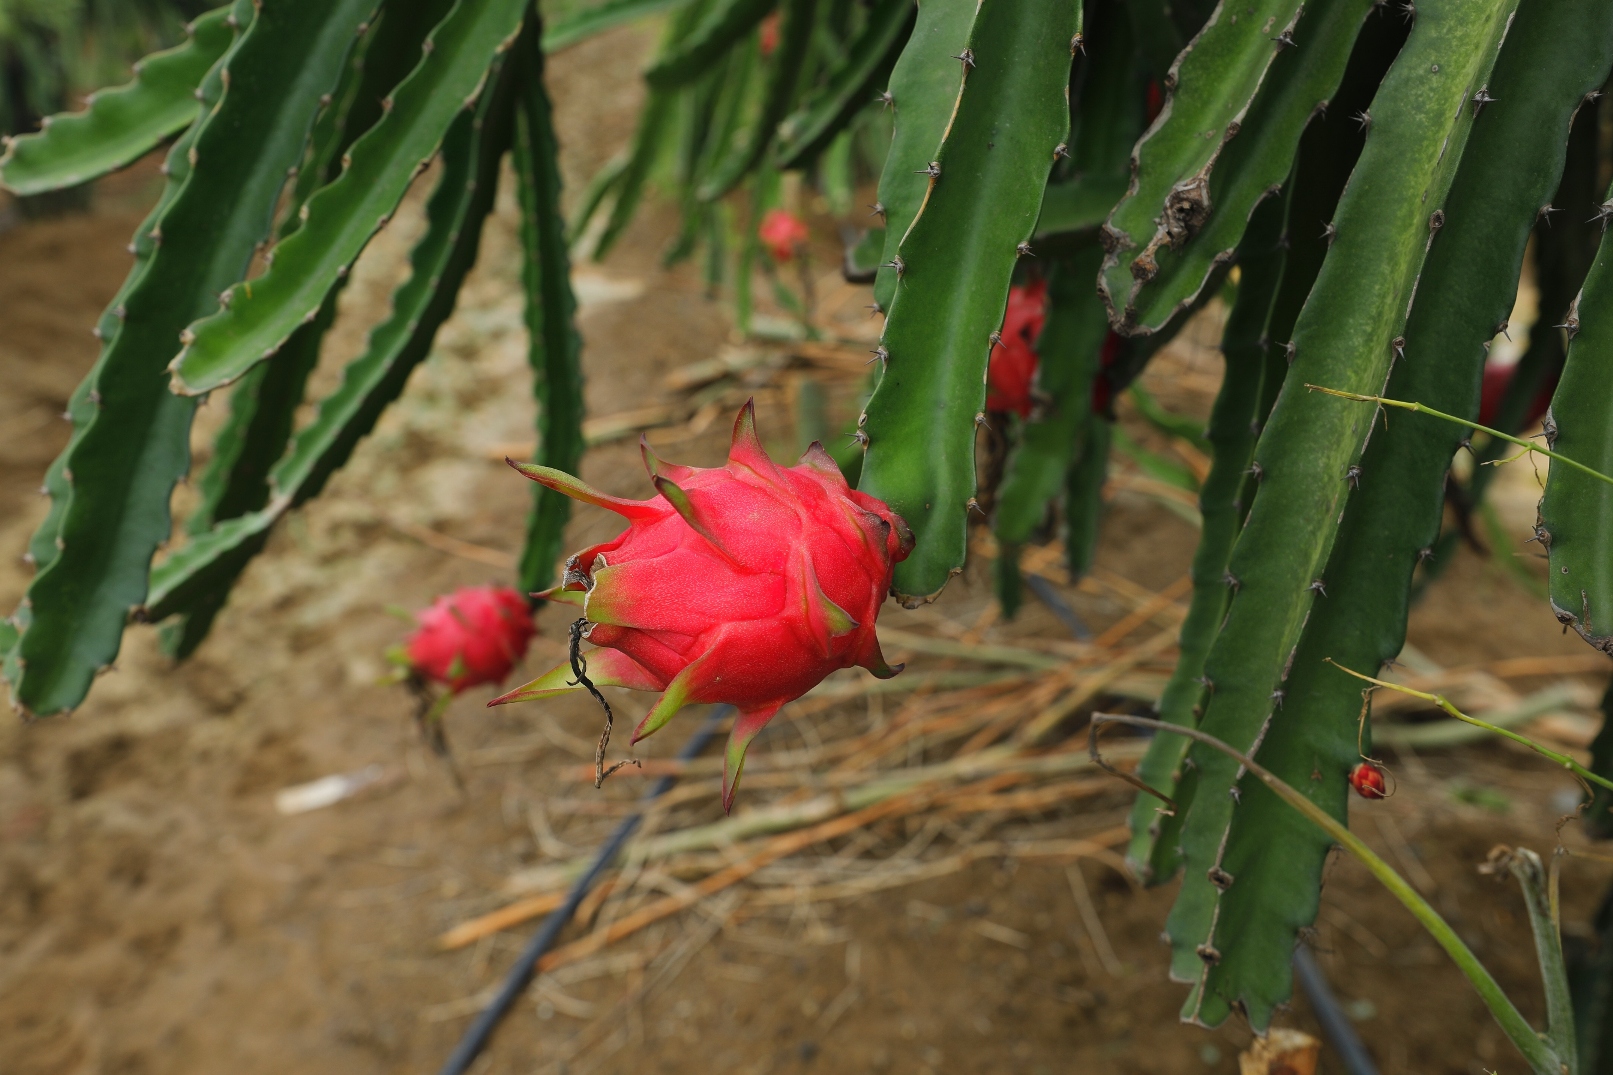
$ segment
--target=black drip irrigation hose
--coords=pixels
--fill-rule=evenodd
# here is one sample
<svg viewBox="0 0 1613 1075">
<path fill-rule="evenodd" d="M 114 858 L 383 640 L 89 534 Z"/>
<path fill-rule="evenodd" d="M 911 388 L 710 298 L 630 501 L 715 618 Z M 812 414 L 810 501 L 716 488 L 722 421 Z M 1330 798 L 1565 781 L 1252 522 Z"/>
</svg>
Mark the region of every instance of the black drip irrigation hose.
<svg viewBox="0 0 1613 1075">
<path fill-rule="evenodd" d="M 623 820 L 599 850 L 585 873 L 575 881 L 564 903 L 549 915 L 508 972 L 497 993 L 466 1031 L 440 1070 L 439 1075 L 463 1075 L 487 1045 L 494 1031 L 534 978 L 537 964 L 572 918 L 579 906 L 601 874 L 613 863 L 625 843 L 641 822 L 644 808 L 668 791 L 676 781 L 676 776 L 668 775 L 661 778 L 640 800 L 641 809 Z M 680 761 L 689 761 L 701 752 L 724 720 L 733 713 L 733 706 L 717 705 L 712 708 L 705 721 L 689 739 L 677 756 Z"/>
<path fill-rule="evenodd" d="M 1083 641 L 1089 640 L 1093 637 L 1090 629 L 1049 579 L 1034 573 L 1026 573 L 1024 580 L 1027 588 L 1065 625 L 1075 639 Z"/>
<path fill-rule="evenodd" d="M 1323 972 L 1308 947 L 1301 943 L 1295 949 L 1293 963 L 1299 983 L 1327 1040 L 1340 1059 L 1348 1075 L 1379 1075 L 1375 1062 L 1335 997 Z"/>
</svg>

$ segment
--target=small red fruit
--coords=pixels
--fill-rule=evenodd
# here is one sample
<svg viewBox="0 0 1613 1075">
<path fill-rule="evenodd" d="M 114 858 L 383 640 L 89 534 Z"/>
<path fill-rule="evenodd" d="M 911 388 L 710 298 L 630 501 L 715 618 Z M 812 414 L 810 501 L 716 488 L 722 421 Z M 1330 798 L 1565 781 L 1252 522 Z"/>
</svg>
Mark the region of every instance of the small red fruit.
<svg viewBox="0 0 1613 1075">
<path fill-rule="evenodd" d="M 764 58 L 770 57 L 777 47 L 779 38 L 780 14 L 776 11 L 763 19 L 759 27 L 759 44 L 761 53 Z"/>
<path fill-rule="evenodd" d="M 633 734 L 634 743 L 660 729 L 687 703 L 730 703 L 738 708 L 725 759 L 723 804 L 730 809 L 749 743 L 782 705 L 803 695 L 832 671 L 858 664 L 882 679 L 896 675 L 881 654 L 874 626 L 897 563 L 906 557 L 914 542 L 906 524 L 880 500 L 850 488 L 831 457 L 815 442 L 794 467 L 779 467 L 767 456 L 756 433 L 752 403 L 739 412 L 727 463 L 714 469 L 665 464 L 640 440 L 643 457 L 659 496 L 642 502 L 605 495 L 564 472 L 529 464 L 510 465 L 549 488 L 623 516 L 629 524 L 624 533 L 568 558 L 562 585 L 540 596 L 581 608 L 585 637 L 597 648 L 587 654 L 587 674 L 595 683 L 663 693 Z M 550 697 L 580 687 L 569 662 L 488 704 Z"/>
<path fill-rule="evenodd" d="M 525 653 L 535 630 L 528 605 L 519 593 L 509 587 L 485 586 L 460 588 L 450 595 L 439 596 L 430 607 L 414 614 L 419 626 L 404 645 L 410 668 L 421 678 L 444 683 L 453 694 L 477 685 L 502 681 Z"/>
<path fill-rule="evenodd" d="M 808 227 L 800 218 L 782 209 L 772 209 L 765 214 L 758 230 L 758 237 L 778 262 L 788 262 L 794 257 L 798 249 L 806 243 L 810 234 Z"/>
<path fill-rule="evenodd" d="M 1039 280 L 1029 284 L 1010 287 L 1000 345 L 992 349 L 988 372 L 987 410 L 1012 413 L 1028 418 L 1034 408 L 1033 389 L 1039 362 L 1035 344 L 1045 322 L 1046 284 Z"/>
<path fill-rule="evenodd" d="M 1370 800 L 1386 798 L 1387 790 L 1385 773 L 1381 768 L 1371 762 L 1361 762 L 1352 769 L 1349 775 L 1349 783 L 1361 797 Z"/>
</svg>

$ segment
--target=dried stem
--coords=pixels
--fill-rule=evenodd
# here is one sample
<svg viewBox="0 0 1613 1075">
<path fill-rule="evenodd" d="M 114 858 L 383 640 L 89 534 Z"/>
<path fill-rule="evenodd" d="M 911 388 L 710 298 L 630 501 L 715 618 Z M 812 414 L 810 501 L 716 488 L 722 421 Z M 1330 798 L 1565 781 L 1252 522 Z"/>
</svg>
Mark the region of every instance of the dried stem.
<svg viewBox="0 0 1613 1075">
<path fill-rule="evenodd" d="M 614 717 L 612 709 L 606 699 L 586 674 L 586 658 L 581 654 L 580 645 L 583 631 L 589 621 L 585 618 L 578 618 L 570 626 L 569 655 L 570 665 L 578 683 L 586 688 L 605 712 L 605 724 L 596 748 L 594 785 L 596 789 L 601 787 L 604 779 L 629 764 L 641 767 L 641 761 L 631 758 L 615 763 L 608 769 L 604 768 L 605 752 L 611 737 Z"/>
</svg>

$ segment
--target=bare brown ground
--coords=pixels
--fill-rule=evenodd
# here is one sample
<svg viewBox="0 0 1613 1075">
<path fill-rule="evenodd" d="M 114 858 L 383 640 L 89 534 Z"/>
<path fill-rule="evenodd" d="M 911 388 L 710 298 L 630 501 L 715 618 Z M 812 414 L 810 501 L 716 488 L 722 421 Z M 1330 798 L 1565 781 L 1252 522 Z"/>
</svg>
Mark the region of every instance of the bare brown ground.
<svg viewBox="0 0 1613 1075">
<path fill-rule="evenodd" d="M 446 955 L 432 941 L 443 928 L 490 908 L 511 872 L 594 844 L 639 782 L 624 778 L 596 793 L 570 776 L 589 753 L 598 713 L 582 702 L 483 710 L 485 692 L 460 699 L 447 718 L 469 780 L 464 798 L 418 744 L 401 691 L 381 685 L 383 651 L 404 629 L 385 606 L 419 607 L 449 588 L 506 574 L 418 543 L 398 528 L 418 525 L 497 550 L 516 549 L 529 490 L 488 454 L 530 429 L 510 206 L 492 224 L 483 264 L 410 391 L 319 501 L 281 527 L 194 660 L 171 669 L 144 628 L 131 631 L 117 666 L 72 718 L 0 725 L 0 1070 L 8 1075 L 433 1072 L 531 927 Z M 651 928 L 585 980 L 546 984 L 515 1010 L 478 1072 L 1232 1072 L 1245 1030 L 1181 1027 L 1159 935 L 1172 887 L 1139 894 L 1096 863 L 1081 867 L 1120 969 L 1105 971 L 1061 867 L 983 861 L 954 875 L 858 899 L 722 917 L 720 902 Z M 92 215 L 26 225 L 0 237 L 0 606 L 11 608 L 27 583 L 18 556 L 45 506 L 32 490 L 67 434 L 56 415 L 95 354 L 89 328 L 127 266 L 122 249 L 156 187 L 147 166 L 104 184 Z M 1400 794 L 1356 811 L 1364 838 L 1417 878 L 1532 1017 L 1540 1008 L 1519 895 L 1473 868 L 1500 841 L 1549 849 L 1570 783 L 1533 757 L 1491 746 L 1399 760 Z M 1523 1071 L 1473 993 L 1406 913 L 1349 860 L 1331 865 L 1317 940 L 1324 964 L 1386 1073 Z M 602 269 L 582 314 L 591 414 L 608 415 L 663 399 L 661 376 L 728 343 L 729 319 L 688 268 L 659 268 L 672 220 L 653 207 Z M 1487 562 L 1466 554 L 1415 611 L 1412 641 L 1443 664 L 1584 651 L 1538 602 Z M 559 58 L 553 72 L 571 190 L 627 137 L 642 41 L 620 33 Z M 1153 503 L 1120 493 L 1106 522 L 1099 565 L 1154 590 L 1182 576 L 1194 531 Z M 378 762 L 402 775 L 383 792 L 300 817 L 279 817 L 270 804 L 276 788 Z M 332 359 L 352 354 L 395 279 L 411 226 L 402 219 L 378 244 L 351 293 Z M 936 614 L 970 625 L 990 602 L 982 571 L 971 569 L 932 612 L 886 611 L 889 625 L 927 628 Z M 614 493 L 645 495 L 635 449 L 625 440 L 589 453 L 583 476 Z M 1025 821 L 1093 833 L 1118 823 L 1129 797 L 1121 791 Z M 652 434 L 663 456 L 704 466 L 722 457 L 726 418 L 702 430 Z M 1565 918 L 1576 929 L 1607 884 L 1607 870 L 1578 862 L 1565 873 Z M 1187 374 L 1155 383 L 1173 407 L 1204 410 L 1214 367 L 1189 356 Z M 794 443 L 787 391 L 759 390 L 762 429 L 781 448 Z M 532 675 L 560 658 L 564 616 L 549 611 L 524 670 Z M 1035 607 L 987 639 L 1059 635 L 1052 617 Z M 823 718 L 785 716 L 755 750 L 792 745 Z M 613 520 L 585 511 L 572 524 L 572 548 L 609 534 Z M 1076 593 L 1075 606 L 1097 627 L 1122 609 Z M 874 848 L 900 846 L 906 831 L 895 821 L 873 829 Z M 674 751 L 685 732 L 673 728 L 647 744 L 651 757 Z M 1474 786 L 1496 792 L 1497 813 L 1467 804 Z M 1312 1028 L 1303 1000 L 1283 1021 Z M 621 715 L 635 720 L 648 705 L 630 696 Z"/>
</svg>

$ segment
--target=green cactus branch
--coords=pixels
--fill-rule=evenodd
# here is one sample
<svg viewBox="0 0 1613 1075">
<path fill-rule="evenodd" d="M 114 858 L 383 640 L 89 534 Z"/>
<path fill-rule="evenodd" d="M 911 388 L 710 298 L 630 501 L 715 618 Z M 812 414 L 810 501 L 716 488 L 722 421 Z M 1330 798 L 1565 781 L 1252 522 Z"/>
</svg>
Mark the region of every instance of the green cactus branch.
<svg viewBox="0 0 1613 1075">
<path fill-rule="evenodd" d="M 714 62 L 754 29 L 777 5 L 780 0 L 715 0 L 675 46 L 664 51 L 645 72 L 646 83 L 653 89 L 672 90 L 693 81 L 705 73 Z"/>
<path fill-rule="evenodd" d="M 75 186 L 128 165 L 195 121 L 197 110 L 195 93 L 202 80 L 235 39 L 235 27 L 228 4 L 198 17 L 187 28 L 187 42 L 147 57 L 135 65 L 133 82 L 90 95 L 85 111 L 51 117 L 40 132 L 11 138 L 0 159 L 0 186 L 22 197 Z"/>
<path fill-rule="evenodd" d="M 650 15 L 688 4 L 691 0 L 607 0 L 555 19 L 545 26 L 542 42 L 543 52 L 553 54 L 598 34 Z"/>
<path fill-rule="evenodd" d="M 1179 249 L 1202 229 L 1211 212 L 1210 175 L 1228 142 L 1239 134 L 1249 108 L 1279 52 L 1293 45 L 1302 5 L 1298 0 L 1260 0 L 1211 20 L 1177 57 L 1165 82 L 1169 93 L 1161 112 L 1134 151 L 1131 188 L 1111 213 L 1103 232 L 1108 255 L 1099 281 L 1114 324 L 1128 334 L 1135 331 L 1136 289 L 1157 276 L 1162 248 Z M 1332 45 L 1338 59 L 1309 64 L 1314 69 L 1341 68 L 1350 41 Z M 1289 169 L 1278 156 L 1266 185 L 1279 183 Z M 1295 140 L 1309 112 L 1305 110 L 1291 132 Z M 1242 211 L 1246 214 L 1261 193 L 1255 188 Z"/>
<path fill-rule="evenodd" d="M 1410 36 L 1376 95 L 1371 131 L 1337 208 L 1334 239 L 1291 339 L 1294 366 L 1256 448 L 1260 484 L 1227 568 L 1231 598 L 1227 618 L 1205 664 L 1211 695 L 1200 728 L 1244 750 L 1257 747 L 1282 708 L 1295 651 L 1315 600 L 1326 587 L 1324 572 L 1355 465 L 1372 429 L 1372 414 L 1343 412 L 1298 389 L 1294 381 L 1342 381 L 1346 390 L 1365 391 L 1382 385 L 1390 370 L 1428 249 L 1474 121 L 1469 100 L 1487 81 L 1515 8 L 1514 0 L 1488 0 L 1482 5 L 1424 0 Z M 1229 1001 L 1206 986 L 1223 953 L 1217 944 L 1227 833 L 1236 809 L 1237 768 L 1220 755 L 1192 749 L 1188 761 L 1197 768 L 1197 789 L 1183 822 L 1184 883 L 1166 927 L 1173 941 L 1172 974 L 1196 983 L 1183 1017 L 1214 1024 L 1230 1012 Z"/>
<path fill-rule="evenodd" d="M 1091 751 L 1098 761 L 1097 733 L 1106 724 L 1121 724 L 1153 731 L 1184 736 L 1221 755 L 1256 778 L 1277 797 L 1353 855 L 1401 902 L 1446 952 L 1477 991 L 1494 1018 L 1537 1075 L 1560 1075 L 1565 1070 L 1557 1052 L 1535 1031 L 1459 935 L 1416 889 L 1347 827 L 1252 758 L 1206 732 L 1144 717 L 1099 713 L 1092 716 Z"/>
<path fill-rule="evenodd" d="M 560 199 L 559 147 L 553 127 L 551 106 L 544 84 L 544 55 L 533 32 L 527 32 L 517 45 L 518 106 L 514 156 L 521 214 L 521 238 L 529 357 L 537 402 L 538 464 L 568 473 L 577 473 L 584 446 L 582 423 L 584 415 L 583 377 L 580 365 L 581 341 L 574 323 L 575 307 Z M 555 566 L 560 558 L 565 525 L 570 516 L 570 499 L 535 482 L 525 542 L 519 563 L 520 589 L 529 594 L 546 589 L 553 583 Z"/>
<path fill-rule="evenodd" d="M 1126 308 L 1137 333 L 1158 332 L 1198 299 L 1218 266 L 1232 255 L 1261 200 L 1290 174 L 1303 130 L 1319 110 L 1326 109 L 1338 90 L 1361 27 L 1371 8 L 1370 0 L 1324 0 L 1307 4 L 1293 34 L 1296 44 L 1277 50 L 1267 75 L 1239 125 L 1239 133 L 1228 141 L 1209 174 L 1207 201 L 1208 216 L 1199 231 L 1180 243 L 1170 240 L 1155 245 L 1151 256 L 1157 269 L 1153 276 L 1134 280 Z"/>
<path fill-rule="evenodd" d="M 868 14 L 866 26 L 850 46 L 843 62 L 831 73 L 822 87 L 779 125 L 778 165 L 782 170 L 799 167 L 816 157 L 856 114 L 873 102 L 874 89 L 890 72 L 913 27 L 917 6 L 910 0 L 880 0 Z"/>
<path fill-rule="evenodd" d="M 893 132 L 878 186 L 874 214 L 884 224 L 885 248 L 875 284 L 875 305 L 888 312 L 897 281 L 893 260 L 927 193 L 927 168 L 936 158 L 949 125 L 966 70 L 955 59 L 966 46 L 975 15 L 975 5 L 967 0 L 935 0 L 920 6 L 914 28 L 893 69 L 888 86 Z"/>
<path fill-rule="evenodd" d="M 1547 548 L 1551 605 L 1558 621 L 1573 627 L 1588 644 L 1613 655 L 1613 490 L 1606 472 L 1613 471 L 1613 393 L 1609 367 L 1613 362 L 1613 328 L 1604 312 L 1613 297 L 1613 246 L 1604 237 L 1581 291 L 1571 305 L 1566 319 L 1571 340 L 1560 380 L 1547 413 L 1545 434 L 1549 448 L 1541 452 L 1569 466 L 1551 466 L 1540 505 L 1536 537 Z M 1611 192 L 1599 213 L 1605 224 L 1613 199 Z M 1574 460 L 1588 460 L 1599 470 Z"/>
<path fill-rule="evenodd" d="M 1028 249 L 1049 171 L 1063 149 L 1069 125 L 1068 81 L 1080 11 L 1068 0 L 983 0 L 958 57 L 940 61 L 965 75 L 942 145 L 921 176 L 929 190 L 893 257 L 898 276 L 881 340 L 881 379 L 866 408 L 866 453 L 859 488 L 886 501 L 910 525 L 918 543 L 909 558 L 897 566 L 893 586 L 905 604 L 930 599 L 960 569 L 965 556 L 969 505 L 975 496 L 975 433 L 984 406 L 986 369 L 994 333 L 1001 327 L 1013 265 Z M 892 154 L 885 173 L 907 164 Z M 999 122 L 1004 113 L 1017 117 L 1011 126 Z"/>
<path fill-rule="evenodd" d="M 1286 218 L 1287 196 L 1269 198 L 1256 209 L 1238 261 L 1242 273 L 1235 305 L 1229 315 L 1222 340 L 1226 371 L 1207 427 L 1213 464 L 1198 496 L 1203 527 L 1192 566 L 1193 594 L 1181 631 L 1178 662 L 1158 704 L 1160 719 L 1181 726 L 1196 726 L 1209 693 L 1203 680 L 1203 664 L 1232 598 L 1225 581 L 1228 560 L 1257 485 L 1251 472 L 1255 442 L 1286 371 L 1286 362 L 1270 360 L 1276 347 L 1267 334 L 1287 254 L 1282 239 Z M 1179 865 L 1179 812 L 1161 815 L 1153 798 L 1140 794 L 1131 816 L 1132 840 L 1126 856 L 1132 871 L 1146 884 L 1161 883 L 1174 876 Z M 1154 790 L 1175 798 L 1189 739 L 1156 735 L 1139 766 L 1137 776 Z"/>
<path fill-rule="evenodd" d="M 220 310 L 193 323 L 186 331 L 183 348 L 171 365 L 175 393 L 196 396 L 236 380 L 254 365 L 274 355 L 301 323 L 313 319 L 330 288 L 340 280 L 375 232 L 389 221 L 410 182 L 430 161 L 451 122 L 475 102 L 492 57 L 508 49 L 521 22 L 526 0 L 459 1 L 428 39 L 432 48 L 391 96 L 383 118 L 352 146 L 340 177 L 307 201 L 304 226 L 274 249 L 272 267 L 257 279 L 234 284 Z"/>
<path fill-rule="evenodd" d="M 253 18 L 202 88 L 204 117 L 187 155 L 188 173 L 150 232 L 156 249 L 115 312 L 121 324 L 109 340 L 89 396 L 95 412 L 69 449 L 63 473 L 71 492 L 55 540 L 60 551 L 28 587 L 31 621 L 19 640 L 11 683 L 17 704 L 33 712 L 52 713 L 77 705 L 97 671 L 115 659 L 127 617 L 144 603 L 150 561 L 158 545 L 170 537 L 169 496 L 188 468 L 188 434 L 195 401 L 173 396 L 160 384 L 160 373 L 185 322 L 216 305 L 219 292 L 242 276 L 258 243 L 266 237 L 281 188 L 301 153 L 320 97 L 335 87 L 346 55 L 375 7 L 374 0 L 314 4 L 315 11 L 289 6 Z M 235 17 L 244 24 L 253 6 L 239 3 Z M 289 51 L 303 58 L 295 67 L 283 63 Z"/>
<path fill-rule="evenodd" d="M 314 422 L 296 434 L 287 453 L 270 474 L 271 499 L 262 509 L 222 522 L 177 549 L 152 571 L 150 594 L 144 616 L 154 621 L 187 611 L 225 591 L 247 562 L 261 550 L 274 523 L 292 508 L 316 496 L 401 391 L 414 368 L 427 357 L 437 330 L 452 312 L 459 287 L 475 261 L 483 225 L 496 193 L 500 162 L 510 144 L 513 89 L 502 61 L 496 63 L 474 111 L 458 115 L 444 139 L 444 169 L 427 206 L 427 230 L 410 254 L 411 276 L 393 295 L 391 316 L 372 331 L 365 351 L 346 366 L 340 387 L 320 403 Z"/>
<path fill-rule="evenodd" d="M 1578 3 L 1520 6 L 1488 82 L 1496 102 L 1483 106 L 1442 209 L 1443 222 L 1426 255 L 1396 361 L 1389 375 L 1389 390 L 1471 413 L 1477 406 L 1487 341 L 1513 305 L 1525 247 L 1539 208 L 1557 185 L 1572 112 L 1588 87 L 1601 84 L 1613 59 L 1613 34 L 1576 35 L 1574 30 L 1613 17 L 1613 9 L 1594 0 Z M 1286 679 L 1281 707 L 1271 719 L 1258 751 L 1262 763 L 1342 821 L 1349 793 L 1348 774 L 1371 744 L 1362 734 L 1360 688 L 1328 662 L 1373 670 L 1403 649 L 1413 572 L 1428 555 L 1440 528 L 1447 471 L 1461 435 L 1459 428 L 1403 419 L 1374 427 L 1365 449 L 1351 467 L 1342 520 Z M 1218 867 L 1235 880 L 1220 895 L 1215 945 L 1227 951 L 1206 975 L 1207 1012 L 1217 1015 L 1216 1004 L 1240 1002 L 1252 1024 L 1260 1027 L 1291 993 L 1289 956 L 1300 930 L 1313 922 L 1329 843 L 1286 811 L 1267 807 L 1268 790 L 1244 779 Z"/>
</svg>

